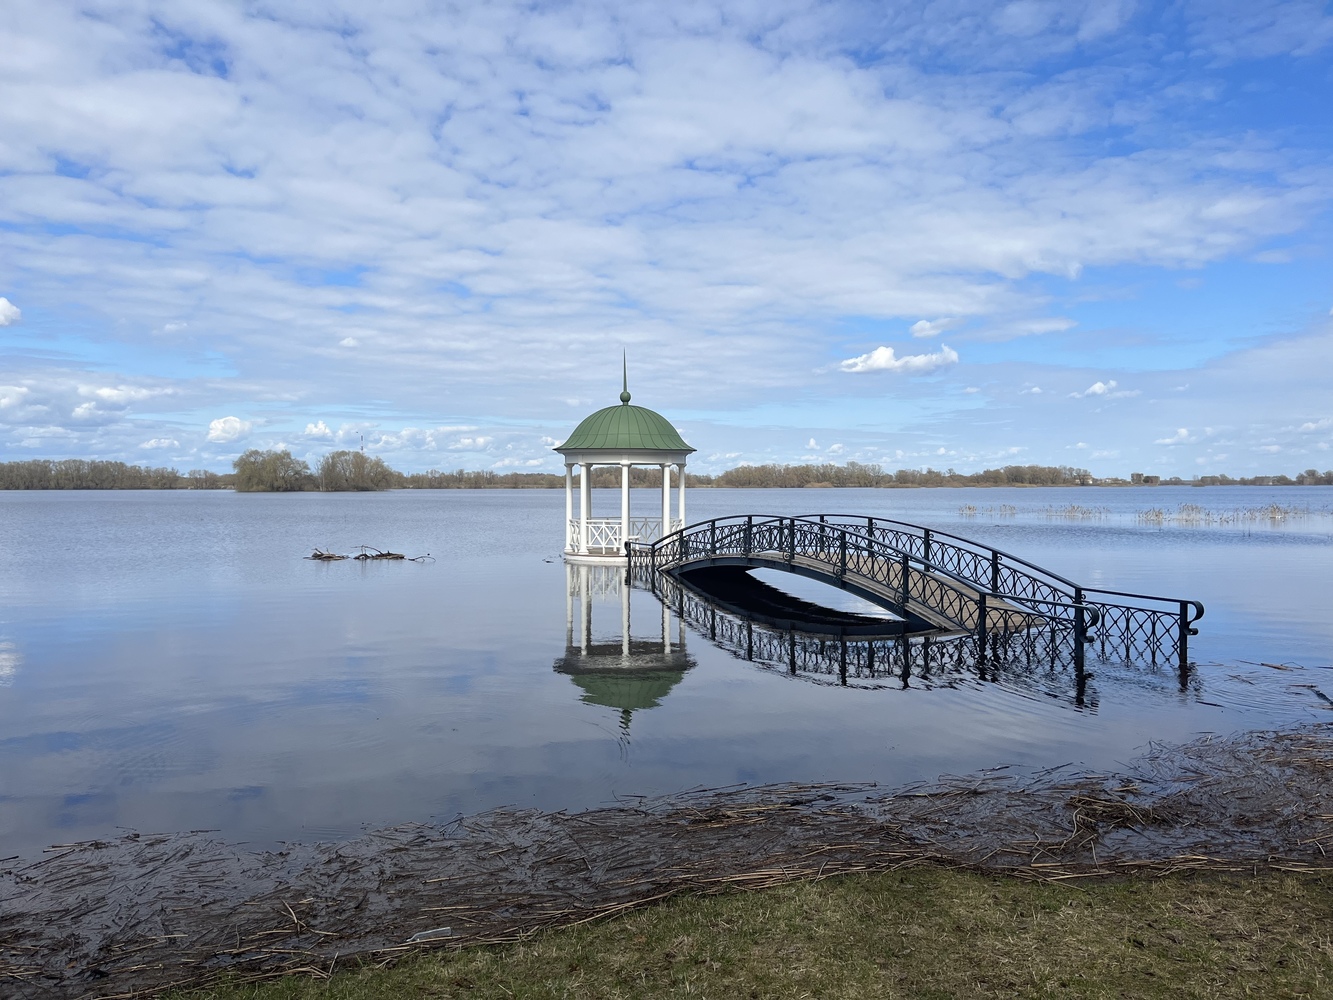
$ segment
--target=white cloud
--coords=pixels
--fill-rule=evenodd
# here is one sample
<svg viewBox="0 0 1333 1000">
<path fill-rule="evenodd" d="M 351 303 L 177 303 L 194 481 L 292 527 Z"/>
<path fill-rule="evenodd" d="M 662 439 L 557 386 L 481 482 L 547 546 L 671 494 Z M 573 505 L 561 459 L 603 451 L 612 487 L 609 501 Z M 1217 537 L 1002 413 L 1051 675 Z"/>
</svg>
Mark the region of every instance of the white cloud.
<svg viewBox="0 0 1333 1000">
<path fill-rule="evenodd" d="M 974 394 L 980 392 L 980 388 L 973 386 L 969 386 L 964 388 L 963 392 L 967 394 Z"/>
<path fill-rule="evenodd" d="M 80 396 L 115 405 L 120 405 L 147 400 L 163 395 L 172 394 L 170 389 L 157 389 L 135 386 L 102 386 L 80 385 L 77 390 Z"/>
<path fill-rule="evenodd" d="M 143 442 L 138 446 L 140 449 L 151 450 L 173 448 L 177 448 L 181 445 L 178 440 L 169 438 L 154 438 Z"/>
<path fill-rule="evenodd" d="M 1134 301 L 1127 272 L 1161 283 L 1227 261 L 1251 275 L 1264 248 L 1318 243 L 1331 189 L 1317 113 L 1300 109 L 1273 126 L 1230 111 L 1216 67 L 1238 59 L 1318 51 L 1330 21 L 1318 3 L 1135 5 L 1132 1 L 892 4 L 889 11 L 848 0 L 764 5 L 718 0 L 703 19 L 693 8 L 592 4 L 424 4 L 390 0 L 372 7 L 338 4 L 330 22 L 283 5 L 98 5 L 95 19 L 64 3 L 6 22 L 5 52 L 21 54 L 22 99 L 0 102 L 0 262 L 25 310 L 20 369 L 6 358 L 4 379 L 26 391 L 0 400 L 0 449 L 58 448 L 62 454 L 131 456 L 145 438 L 195 440 L 200 413 L 265 413 L 264 429 L 290 438 L 327 413 L 362 413 L 368 424 L 337 439 L 353 446 L 383 429 L 408 465 L 455 441 L 433 424 L 475 422 L 501 442 L 567 434 L 560 398 L 581 410 L 614 402 L 618 347 L 629 346 L 635 402 L 698 416 L 688 440 L 706 450 L 782 460 L 811 429 L 860 449 L 844 428 L 862 425 L 881 381 L 810 377 L 851 324 L 937 338 L 948 323 L 967 328 L 970 377 L 987 386 L 1086 384 L 1086 374 L 1142 384 L 1160 409 L 1122 432 L 1143 443 L 1165 426 L 1215 419 L 1171 408 L 1162 379 L 1108 369 L 1107 358 L 1151 341 L 1163 365 L 1184 354 L 1156 294 Z M 876 405 L 919 456 L 926 433 L 987 434 L 955 384 L 900 381 Z M 1325 406 L 1289 407 L 1287 388 L 1305 376 L 1298 362 L 1245 407 L 1289 430 Z M 1049 460 L 1064 444 L 1032 406 L 1005 428 Z M 1058 344 L 1010 343 L 1003 356 L 975 344 L 1071 330 L 1093 331 Z M 73 382 L 97 383 L 106 389 L 172 388 L 175 396 L 79 396 Z M 888 355 L 879 370 L 921 373 L 936 355 Z M 1222 323 L 1207 350 L 1216 359 L 1249 318 Z M 1254 283 L 1278 315 L 1285 292 Z M 200 52 L 219 52 L 227 72 L 217 73 Z M 846 370 L 871 371 L 872 351 Z"/>
<path fill-rule="evenodd" d="M 210 442 L 221 443 L 232 443 L 245 436 L 252 430 L 252 423 L 233 416 L 226 416 L 210 421 L 207 438 Z"/>
<path fill-rule="evenodd" d="M 845 450 L 845 446 L 841 443 L 835 443 L 827 448 L 827 452 L 831 455 L 841 455 Z"/>
<path fill-rule="evenodd" d="M 0 410 L 11 408 L 16 408 L 24 402 L 31 394 L 31 390 L 25 386 L 0 386 Z"/>
<path fill-rule="evenodd" d="M 1333 418 L 1325 417 L 1314 421 L 1308 421 L 1300 425 L 1299 430 L 1303 433 L 1309 433 L 1327 429 L 1333 426 Z M 3 401 L 0 401 L 1 406 Z"/>
<path fill-rule="evenodd" d="M 1034 395 L 1038 395 L 1043 393 L 1043 390 L 1038 386 L 1033 386 L 1027 387 L 1020 390 L 1019 394 Z"/>
<path fill-rule="evenodd" d="M 941 345 L 941 351 L 934 353 L 896 357 L 894 349 L 886 346 L 879 347 L 864 355 L 845 360 L 839 366 L 842 371 L 856 373 L 874 371 L 887 371 L 911 374 L 926 374 L 960 361 L 958 354 L 946 345 Z"/>
<path fill-rule="evenodd" d="M 818 448 L 817 442 L 815 438 L 811 437 L 807 443 L 806 448 L 810 450 L 814 450 Z"/>
<path fill-rule="evenodd" d="M 0 297 L 0 327 L 5 327 L 16 324 L 20 321 L 22 314 L 19 308 L 12 303 L 8 298 Z"/>
<path fill-rule="evenodd" d="M 1154 443 L 1160 445 L 1174 445 L 1190 443 L 1197 441 L 1197 437 L 1191 436 L 1187 428 L 1182 427 L 1177 429 L 1174 435 L 1164 438 L 1156 439 Z"/>
<path fill-rule="evenodd" d="M 322 419 L 312 423 L 307 423 L 304 432 L 304 436 L 320 439 L 331 439 L 333 436 L 333 432 Z"/>
<path fill-rule="evenodd" d="M 1117 388 L 1118 383 L 1114 380 L 1109 380 L 1105 382 L 1097 381 L 1081 392 L 1073 392 L 1068 395 L 1073 398 L 1100 397 L 1109 398 L 1122 398 L 1140 395 L 1141 390 L 1126 390 Z"/>
<path fill-rule="evenodd" d="M 914 338 L 927 338 L 936 336 L 943 332 L 959 325 L 960 320 L 953 318 L 942 318 L 931 321 L 923 320 L 918 321 L 911 326 L 910 331 Z"/>
<path fill-rule="evenodd" d="M 493 437 L 484 435 L 470 436 L 460 437 L 447 447 L 451 450 L 460 450 L 475 451 L 484 450 L 495 441 Z"/>
</svg>

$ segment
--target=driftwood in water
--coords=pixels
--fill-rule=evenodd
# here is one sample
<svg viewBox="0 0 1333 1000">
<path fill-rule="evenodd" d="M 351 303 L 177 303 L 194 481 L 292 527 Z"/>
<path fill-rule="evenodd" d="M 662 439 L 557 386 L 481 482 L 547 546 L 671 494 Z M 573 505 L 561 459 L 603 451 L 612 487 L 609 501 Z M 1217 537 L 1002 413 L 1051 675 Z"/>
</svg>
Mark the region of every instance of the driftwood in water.
<svg viewBox="0 0 1333 1000">
<path fill-rule="evenodd" d="M 357 560 L 406 560 L 405 554 L 379 550 L 373 547 L 361 545 L 359 554 L 354 557 Z"/>
<path fill-rule="evenodd" d="M 362 545 L 357 547 L 361 550 L 356 556 L 349 556 L 321 549 L 317 547 L 307 559 L 317 561 L 339 561 L 351 558 L 360 561 L 380 560 L 399 561 L 409 561 L 421 563 L 434 560 L 430 554 L 414 557 L 408 557 L 404 554 L 385 550 L 380 550 L 371 546 Z"/>
</svg>

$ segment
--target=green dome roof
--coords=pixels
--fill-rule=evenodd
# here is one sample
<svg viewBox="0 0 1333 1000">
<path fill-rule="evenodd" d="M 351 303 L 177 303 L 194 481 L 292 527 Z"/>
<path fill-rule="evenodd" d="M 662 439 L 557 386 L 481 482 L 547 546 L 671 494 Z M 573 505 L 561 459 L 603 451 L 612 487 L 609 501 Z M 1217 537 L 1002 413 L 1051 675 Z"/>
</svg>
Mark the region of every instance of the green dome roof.
<svg viewBox="0 0 1333 1000">
<path fill-rule="evenodd" d="M 554 450 L 561 452 L 583 450 L 598 450 L 619 451 L 640 450 L 690 452 L 695 450 L 686 444 L 676 430 L 664 417 L 652 410 L 624 402 L 597 411 L 583 420 L 564 443 Z"/>
</svg>

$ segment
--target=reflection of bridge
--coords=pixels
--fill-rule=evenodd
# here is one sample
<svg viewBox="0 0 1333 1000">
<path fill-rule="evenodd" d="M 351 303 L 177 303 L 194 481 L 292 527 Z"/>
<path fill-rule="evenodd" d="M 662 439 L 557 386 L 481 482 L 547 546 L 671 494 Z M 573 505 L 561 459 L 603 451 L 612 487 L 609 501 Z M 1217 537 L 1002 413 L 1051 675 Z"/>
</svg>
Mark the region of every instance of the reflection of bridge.
<svg viewBox="0 0 1333 1000">
<path fill-rule="evenodd" d="M 1175 659 L 1184 670 L 1188 664 L 1188 638 L 1205 610 L 1199 602 L 1086 588 L 1008 553 L 947 533 L 890 519 L 847 516 L 775 517 L 750 515 L 715 519 L 690 525 L 650 545 L 628 545 L 630 574 L 637 582 L 657 589 L 667 577 L 687 582 L 699 571 L 723 567 L 771 568 L 812 578 L 851 592 L 904 618 L 908 632 L 946 637 L 970 636 L 976 661 L 983 664 L 1065 650 L 1061 657 L 1083 670 L 1086 644 L 1095 643 L 1102 657 L 1129 660 Z"/>
<path fill-rule="evenodd" d="M 988 659 L 980 659 L 976 637 L 970 633 L 912 635 L 907 632 L 867 634 L 861 629 L 813 632 L 791 623 L 784 627 L 736 614 L 668 573 L 640 573 L 637 581 L 650 584 L 664 607 L 674 610 L 680 620 L 735 657 L 807 680 L 857 688 L 952 686 L 970 680 L 992 681 L 1061 698 L 1068 696 L 1080 707 L 1096 707 L 1096 695 L 1087 691 L 1090 674 L 1075 657 L 1071 631 L 1054 628 L 1035 628 L 1000 636 L 992 633 Z M 1188 682 L 1189 671 L 1182 669 L 1179 676 L 1182 691 Z"/>
</svg>

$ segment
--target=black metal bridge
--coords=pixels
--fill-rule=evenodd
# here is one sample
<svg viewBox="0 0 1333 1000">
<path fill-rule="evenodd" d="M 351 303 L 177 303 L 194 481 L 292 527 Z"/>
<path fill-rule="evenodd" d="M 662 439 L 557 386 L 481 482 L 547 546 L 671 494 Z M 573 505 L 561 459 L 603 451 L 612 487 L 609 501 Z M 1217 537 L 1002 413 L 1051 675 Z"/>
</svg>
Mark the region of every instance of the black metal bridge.
<svg viewBox="0 0 1333 1000">
<path fill-rule="evenodd" d="M 789 517 L 746 515 L 694 523 L 652 544 L 626 544 L 631 580 L 657 590 L 661 574 L 689 584 L 699 571 L 722 567 L 769 568 L 802 575 L 846 590 L 901 617 L 896 633 L 973 637 L 979 662 L 1004 661 L 1040 645 L 1045 651 L 1062 646 L 1080 671 L 1090 643 L 1103 659 L 1142 661 L 1176 660 L 1183 670 L 1188 664 L 1188 640 L 1205 610 L 1200 602 L 1084 587 L 1011 554 L 949 533 L 891 519 L 836 515 Z"/>
</svg>

